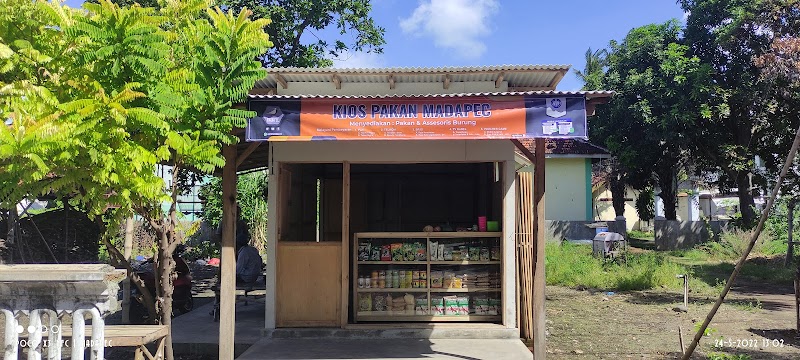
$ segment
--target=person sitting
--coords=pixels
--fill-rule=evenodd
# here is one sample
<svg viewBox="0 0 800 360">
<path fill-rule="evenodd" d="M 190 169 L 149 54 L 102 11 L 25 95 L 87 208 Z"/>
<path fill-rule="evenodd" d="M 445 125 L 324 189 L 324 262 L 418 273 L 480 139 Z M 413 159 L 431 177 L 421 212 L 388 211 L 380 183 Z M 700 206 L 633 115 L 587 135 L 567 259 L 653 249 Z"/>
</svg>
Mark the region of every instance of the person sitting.
<svg viewBox="0 0 800 360">
<path fill-rule="evenodd" d="M 257 249 L 249 245 L 249 241 L 245 240 L 243 241 L 237 241 L 238 247 L 236 265 L 236 273 L 237 283 L 246 284 L 250 284 L 255 283 L 261 273 L 262 265 L 262 259 Z"/>
</svg>

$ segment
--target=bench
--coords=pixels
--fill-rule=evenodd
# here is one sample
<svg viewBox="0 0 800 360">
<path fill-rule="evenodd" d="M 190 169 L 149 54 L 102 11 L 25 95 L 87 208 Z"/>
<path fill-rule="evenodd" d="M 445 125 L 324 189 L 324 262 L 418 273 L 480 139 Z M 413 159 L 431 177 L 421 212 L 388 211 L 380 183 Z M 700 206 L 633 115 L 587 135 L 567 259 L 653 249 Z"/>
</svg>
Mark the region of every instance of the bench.
<svg viewBox="0 0 800 360">
<path fill-rule="evenodd" d="M 244 299 L 244 306 L 247 306 L 249 304 L 248 299 L 249 293 L 259 289 L 255 288 L 259 284 L 260 276 L 253 282 L 249 283 L 245 283 L 237 282 L 235 290 L 238 298 L 238 292 L 242 291 Z M 218 283 L 214 288 L 215 298 L 213 306 L 210 314 L 215 322 L 219 320 L 220 294 L 220 287 Z"/>
<path fill-rule="evenodd" d="M 134 360 L 163 360 L 165 356 L 165 342 L 169 331 L 169 327 L 165 325 L 107 325 L 103 327 L 104 337 L 104 343 L 105 347 L 136 347 Z M 72 328 L 66 325 L 61 332 L 62 339 L 72 339 Z M 151 353 L 145 345 L 156 342 L 156 350 L 155 354 Z M 85 337 L 90 338 L 92 334 L 91 326 L 85 327 Z M 28 336 L 22 335 L 21 339 Z"/>
</svg>

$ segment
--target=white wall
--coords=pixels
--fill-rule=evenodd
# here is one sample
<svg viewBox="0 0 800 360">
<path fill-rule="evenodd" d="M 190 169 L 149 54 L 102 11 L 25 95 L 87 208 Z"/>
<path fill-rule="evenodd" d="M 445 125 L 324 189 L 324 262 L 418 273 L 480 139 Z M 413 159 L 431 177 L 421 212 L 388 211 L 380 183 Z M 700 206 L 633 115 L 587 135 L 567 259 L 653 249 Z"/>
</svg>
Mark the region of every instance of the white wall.
<svg viewBox="0 0 800 360">
<path fill-rule="evenodd" d="M 591 203 L 591 198 L 587 198 L 587 175 L 586 158 L 547 158 L 546 163 L 546 191 L 545 214 L 546 220 L 558 220 L 581 221 L 592 220 L 587 218 L 587 201 Z"/>
</svg>

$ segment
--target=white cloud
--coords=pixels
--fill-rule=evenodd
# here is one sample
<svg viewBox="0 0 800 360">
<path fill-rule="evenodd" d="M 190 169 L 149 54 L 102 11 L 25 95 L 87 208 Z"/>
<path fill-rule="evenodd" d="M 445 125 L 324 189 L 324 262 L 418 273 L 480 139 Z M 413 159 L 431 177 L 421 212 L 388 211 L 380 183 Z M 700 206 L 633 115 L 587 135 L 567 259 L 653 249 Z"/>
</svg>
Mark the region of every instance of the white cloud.
<svg viewBox="0 0 800 360">
<path fill-rule="evenodd" d="M 478 58 L 488 49 L 481 39 L 491 34 L 490 19 L 499 9 L 499 1 L 493 0 L 421 0 L 418 6 L 408 18 L 401 19 L 400 26 L 403 32 L 419 36 L 427 36 L 432 37 L 436 46 L 456 51 L 459 56 L 466 58 Z"/>
<path fill-rule="evenodd" d="M 384 60 L 381 54 L 362 52 L 355 52 L 345 51 L 339 54 L 338 58 L 333 60 L 332 68 L 375 68 L 384 67 Z"/>
</svg>

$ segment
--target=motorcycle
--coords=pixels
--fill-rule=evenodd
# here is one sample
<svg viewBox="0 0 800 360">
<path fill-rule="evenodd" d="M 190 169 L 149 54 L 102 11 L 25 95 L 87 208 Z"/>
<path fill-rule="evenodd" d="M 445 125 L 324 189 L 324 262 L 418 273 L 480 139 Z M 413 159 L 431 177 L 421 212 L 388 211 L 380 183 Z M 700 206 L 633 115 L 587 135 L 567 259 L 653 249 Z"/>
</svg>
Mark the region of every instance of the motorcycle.
<svg viewBox="0 0 800 360">
<path fill-rule="evenodd" d="M 183 250 L 181 245 L 176 250 L 173 258 L 176 262 L 176 271 L 178 274 L 177 278 L 173 281 L 174 288 L 173 295 L 173 316 L 193 311 L 194 303 L 192 295 L 192 278 L 188 266 L 181 256 Z M 131 288 L 129 314 L 130 321 L 134 324 L 146 324 L 155 322 L 149 317 L 143 296 L 136 285 L 131 284 Z M 151 259 L 139 263 L 133 267 L 135 272 L 143 281 L 148 291 L 151 295 L 155 297 L 156 291 L 155 286 L 156 282 L 153 262 Z"/>
</svg>

